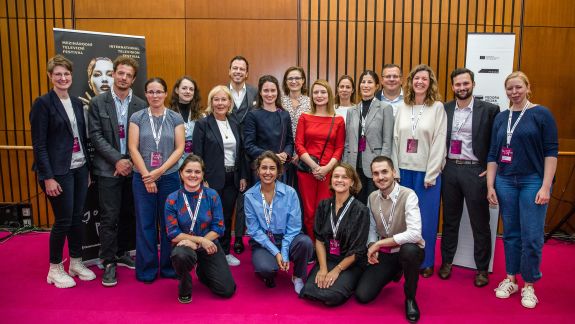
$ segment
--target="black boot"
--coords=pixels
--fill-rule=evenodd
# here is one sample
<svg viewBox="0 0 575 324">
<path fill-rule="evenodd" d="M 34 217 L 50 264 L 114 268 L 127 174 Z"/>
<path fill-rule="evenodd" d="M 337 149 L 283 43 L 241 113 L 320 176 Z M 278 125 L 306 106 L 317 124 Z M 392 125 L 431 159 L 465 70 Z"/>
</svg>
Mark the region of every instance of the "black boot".
<svg viewBox="0 0 575 324">
<path fill-rule="evenodd" d="M 405 307 L 406 317 L 409 322 L 414 322 L 418 321 L 420 317 L 420 313 L 416 302 L 415 299 L 409 299 L 409 298 L 405 300 Z"/>
<path fill-rule="evenodd" d="M 245 250 L 244 245 L 242 237 L 239 237 L 235 239 L 235 242 L 233 246 L 235 254 L 240 254 Z"/>
</svg>

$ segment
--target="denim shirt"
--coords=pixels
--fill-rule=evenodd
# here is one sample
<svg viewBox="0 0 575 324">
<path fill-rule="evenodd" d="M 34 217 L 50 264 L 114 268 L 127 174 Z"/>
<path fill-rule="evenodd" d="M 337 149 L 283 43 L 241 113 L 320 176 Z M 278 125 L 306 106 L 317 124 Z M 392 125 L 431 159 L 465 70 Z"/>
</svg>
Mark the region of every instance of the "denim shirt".
<svg viewBox="0 0 575 324">
<path fill-rule="evenodd" d="M 275 186 L 276 193 L 273 198 L 273 210 L 270 225 L 270 229 L 273 234 L 278 234 L 283 235 L 281 243 L 281 251 L 282 258 L 285 262 L 289 261 L 289 248 L 295 236 L 299 234 L 302 228 L 301 217 L 301 212 L 298 198 L 294 189 L 279 181 L 276 181 Z M 268 229 L 263 210 L 263 205 L 261 191 L 261 182 L 258 182 L 245 193 L 245 200 L 244 205 L 246 218 L 247 232 L 256 242 L 267 249 L 274 256 L 280 252 L 278 248 L 269 238 L 267 234 Z"/>
</svg>

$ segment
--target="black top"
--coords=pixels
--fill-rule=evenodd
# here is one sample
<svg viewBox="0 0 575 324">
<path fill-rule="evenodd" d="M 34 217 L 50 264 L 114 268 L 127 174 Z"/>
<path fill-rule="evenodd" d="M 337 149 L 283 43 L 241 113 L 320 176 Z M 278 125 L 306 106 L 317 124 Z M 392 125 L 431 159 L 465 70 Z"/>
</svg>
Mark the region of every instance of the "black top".
<svg viewBox="0 0 575 324">
<path fill-rule="evenodd" d="M 356 262 L 366 259 L 366 245 L 368 237 L 370 222 L 370 217 L 368 208 L 358 200 L 354 199 L 342 220 L 339 226 L 336 238 L 339 242 L 340 248 L 340 256 L 332 255 L 329 253 L 330 249 L 329 242 L 333 237 L 333 233 L 330 220 L 331 206 L 335 209 L 335 198 L 329 198 L 320 202 L 316 210 L 315 218 L 314 233 L 317 240 L 324 243 L 328 259 L 338 262 L 348 256 L 355 254 L 356 258 Z M 337 220 L 345 208 L 351 196 L 350 196 L 339 210 L 337 215 L 334 219 L 334 226 L 337 222 Z"/>
<path fill-rule="evenodd" d="M 251 160 L 254 160 L 265 151 L 269 150 L 275 153 L 285 152 L 289 156 L 293 155 L 294 147 L 294 142 L 290 116 L 288 112 L 282 109 L 272 112 L 260 108 L 249 112 L 245 120 L 244 127 L 245 150 Z"/>
<path fill-rule="evenodd" d="M 185 103 L 178 102 L 178 108 L 181 115 L 185 123 L 186 122 L 187 124 L 190 112 L 190 108 L 191 104 L 189 103 L 185 104 Z"/>
</svg>

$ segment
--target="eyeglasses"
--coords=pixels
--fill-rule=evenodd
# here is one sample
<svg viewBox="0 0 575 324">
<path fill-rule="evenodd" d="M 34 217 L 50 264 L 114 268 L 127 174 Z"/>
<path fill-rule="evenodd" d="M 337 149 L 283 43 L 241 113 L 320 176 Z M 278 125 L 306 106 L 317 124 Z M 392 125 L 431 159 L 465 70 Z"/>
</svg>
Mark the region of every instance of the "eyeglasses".
<svg viewBox="0 0 575 324">
<path fill-rule="evenodd" d="M 300 77 L 289 77 L 286 79 L 288 82 L 299 81 L 303 79 L 304 78 Z"/>
<path fill-rule="evenodd" d="M 383 75 L 381 76 L 385 79 L 398 79 L 401 77 L 398 75 Z"/>
<path fill-rule="evenodd" d="M 150 91 L 146 91 L 146 94 L 152 96 L 159 96 L 165 93 L 165 91 L 158 90 L 154 91 L 152 90 L 148 90 Z"/>
</svg>

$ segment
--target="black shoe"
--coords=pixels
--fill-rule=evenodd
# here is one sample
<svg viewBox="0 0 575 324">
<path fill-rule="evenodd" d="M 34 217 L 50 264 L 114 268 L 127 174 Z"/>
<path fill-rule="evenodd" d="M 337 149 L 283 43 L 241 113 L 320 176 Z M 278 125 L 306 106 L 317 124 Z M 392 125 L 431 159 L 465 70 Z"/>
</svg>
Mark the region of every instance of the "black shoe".
<svg viewBox="0 0 575 324">
<path fill-rule="evenodd" d="M 268 279 L 263 279 L 265 286 L 269 288 L 274 288 L 276 286 L 275 282 L 276 281 L 272 278 Z"/>
<path fill-rule="evenodd" d="M 442 279 L 447 279 L 450 277 L 452 268 L 452 264 L 450 263 L 442 263 L 442 264 L 438 272 L 438 276 Z"/>
<path fill-rule="evenodd" d="M 415 322 L 419 320 L 420 316 L 420 312 L 416 303 L 415 299 L 406 299 L 405 301 L 405 305 L 406 319 L 410 322 Z"/>
<path fill-rule="evenodd" d="M 135 262 L 132 257 L 127 254 L 123 254 L 125 255 L 119 256 L 116 258 L 116 262 L 118 266 L 126 267 L 130 269 L 135 269 Z"/>
<path fill-rule="evenodd" d="M 488 272 L 486 271 L 478 271 L 475 277 L 474 281 L 474 285 L 477 287 L 481 287 L 486 286 L 489 282 L 488 276 Z"/>
<path fill-rule="evenodd" d="M 233 246 L 234 252 L 237 254 L 241 254 L 245 249 L 244 244 L 242 238 L 237 238 Z"/>
<path fill-rule="evenodd" d="M 108 263 L 105 267 L 104 273 L 102 277 L 102 285 L 106 287 L 112 287 L 116 285 L 117 285 L 116 270 L 116 264 L 114 263 Z"/>
<path fill-rule="evenodd" d="M 178 301 L 183 304 L 187 304 L 191 302 L 192 301 L 192 297 L 190 293 L 189 295 L 180 296 L 178 297 Z"/>
</svg>

